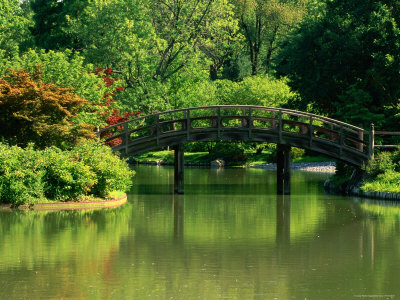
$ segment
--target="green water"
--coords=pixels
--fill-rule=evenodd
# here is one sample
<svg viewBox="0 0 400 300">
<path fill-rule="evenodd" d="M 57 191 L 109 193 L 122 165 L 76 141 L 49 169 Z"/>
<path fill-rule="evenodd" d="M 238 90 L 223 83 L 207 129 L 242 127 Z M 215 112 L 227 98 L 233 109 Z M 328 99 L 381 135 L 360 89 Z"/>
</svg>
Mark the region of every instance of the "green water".
<svg viewBox="0 0 400 300">
<path fill-rule="evenodd" d="M 138 167 L 134 187 L 129 196 L 129 203 L 119 208 L 100 211 L 40 212 L 0 213 L 0 299 L 400 299 L 400 208 L 392 203 L 325 195 L 321 185 L 328 175 L 302 172 L 294 172 L 292 176 L 292 196 L 279 197 L 275 196 L 275 172 L 257 169 L 229 169 L 225 170 L 185 169 L 185 195 L 173 196 L 173 168 Z"/>
</svg>

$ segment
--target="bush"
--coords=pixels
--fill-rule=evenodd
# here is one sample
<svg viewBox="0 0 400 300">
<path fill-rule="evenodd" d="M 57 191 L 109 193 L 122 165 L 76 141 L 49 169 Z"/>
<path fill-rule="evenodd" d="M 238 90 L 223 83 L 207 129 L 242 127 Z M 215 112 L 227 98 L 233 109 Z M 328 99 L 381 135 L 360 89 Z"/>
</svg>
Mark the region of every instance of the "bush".
<svg viewBox="0 0 400 300">
<path fill-rule="evenodd" d="M 40 154 L 33 149 L 32 145 L 29 146 L 24 150 L 16 146 L 10 147 L 0 143 L 0 203 L 10 203 L 14 204 L 29 203 L 33 203 L 44 198 L 44 190 L 43 177 L 44 173 L 43 164 L 44 161 Z"/>
<path fill-rule="evenodd" d="M 295 147 L 291 147 L 291 157 L 294 161 L 294 159 L 298 159 L 304 156 L 306 152 L 305 149 Z"/>
<path fill-rule="evenodd" d="M 131 187 L 132 183 L 131 179 L 134 174 L 134 171 L 130 170 L 126 162 L 122 161 L 119 157 L 112 153 L 112 149 L 107 146 L 101 145 L 93 141 L 76 147 L 72 150 L 77 160 L 83 161 L 85 165 L 89 166 L 92 171 L 96 174 L 97 181 L 91 189 L 91 193 L 96 196 L 105 197 L 111 192 L 116 190 L 127 191 Z"/>
<path fill-rule="evenodd" d="M 184 148 L 185 152 L 208 152 L 210 147 L 207 142 L 192 142 L 190 143 L 185 143 Z"/>
<path fill-rule="evenodd" d="M 11 147 L 0 143 L 0 203 L 11 203 L 15 204 L 30 203 L 35 203 L 46 199 L 60 201 L 79 200 L 87 196 L 107 197 L 112 191 L 127 191 L 132 184 L 131 179 L 134 173 L 129 168 L 127 164 L 112 153 L 110 147 L 91 142 L 82 146 L 76 147 L 69 151 L 63 151 L 55 147 L 48 148 L 44 150 L 34 150 L 31 144 L 25 149 L 15 146 Z"/>
<path fill-rule="evenodd" d="M 244 155 L 244 150 L 240 143 L 228 142 L 218 142 L 213 148 L 211 153 L 211 157 L 212 159 L 223 158 L 223 159 L 228 161 L 229 162 L 242 162 L 246 160 L 245 153 Z"/>
<path fill-rule="evenodd" d="M 73 157 L 73 152 L 67 151 L 62 151 L 56 147 L 51 147 L 42 152 L 45 159 L 45 174 L 43 178 L 44 182 L 45 196 L 50 199 L 60 201 L 75 200 L 81 197 L 88 195 L 94 185 L 97 181 L 96 174 L 83 162 L 78 160 Z"/>
<path fill-rule="evenodd" d="M 89 138 L 94 137 L 93 127 L 83 124 L 76 124 L 74 117 L 82 110 L 83 106 L 87 101 L 77 96 L 68 89 L 59 87 L 52 83 L 44 83 L 41 78 L 42 74 L 38 71 L 31 74 L 23 70 L 13 71 L 10 74 L 0 78 L 0 127 L 2 130 L 0 134 L 4 139 L 12 141 L 25 147 L 29 142 L 33 142 L 39 147 L 43 148 L 47 146 L 55 145 L 59 147 L 68 147 L 76 144 L 85 138 Z"/>
<path fill-rule="evenodd" d="M 394 162 L 393 161 L 393 156 L 391 153 L 387 152 L 382 152 L 368 162 L 365 169 L 367 173 L 370 177 L 375 177 L 388 171 L 394 171 L 396 167 L 396 163 Z"/>
</svg>

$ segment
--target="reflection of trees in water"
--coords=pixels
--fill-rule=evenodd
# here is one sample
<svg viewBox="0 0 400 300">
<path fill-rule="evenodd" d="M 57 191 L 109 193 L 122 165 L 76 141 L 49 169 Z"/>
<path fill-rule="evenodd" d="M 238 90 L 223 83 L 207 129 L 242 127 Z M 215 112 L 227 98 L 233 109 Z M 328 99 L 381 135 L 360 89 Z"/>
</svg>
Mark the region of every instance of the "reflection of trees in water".
<svg viewBox="0 0 400 300">
<path fill-rule="evenodd" d="M 377 262 L 377 249 L 391 245 L 394 241 L 383 241 L 382 237 L 395 235 L 397 240 L 400 232 L 394 228 L 385 232 L 385 226 L 367 217 L 358 204 L 354 204 L 347 199 L 316 194 L 307 196 L 276 197 L 274 202 L 267 198 L 231 196 L 227 201 L 213 194 L 202 198 L 191 195 L 185 195 L 185 200 L 171 200 L 169 219 L 171 223 L 170 232 L 175 234 L 175 238 L 154 232 L 153 239 L 139 234 L 132 243 L 135 255 L 129 257 L 135 264 L 138 273 L 142 273 L 145 269 L 152 274 L 158 274 L 162 279 L 157 288 L 141 281 L 146 287 L 156 289 L 160 295 L 173 295 L 174 290 L 181 289 L 181 298 L 190 297 L 189 290 L 207 298 L 218 297 L 215 291 L 219 291 L 228 297 L 254 298 L 255 294 L 265 298 L 286 295 L 289 299 L 294 286 L 303 286 L 304 296 L 320 296 L 324 299 L 335 299 L 339 296 L 352 298 L 356 291 L 373 291 L 384 294 L 396 288 L 389 277 L 395 278 L 397 269 L 390 268 L 390 260 L 397 260 L 400 248 L 396 246 L 396 251 L 383 260 L 382 256 Z M 139 263 L 151 261 L 154 257 L 158 258 L 157 268 Z M 161 217 L 147 222 L 158 221 L 163 224 L 169 222 Z M 176 239 L 178 232 L 183 232 L 184 240 Z M 326 293 L 334 287 L 336 293 Z M 186 282 L 187 290 L 182 287 L 182 282 Z M 180 211 L 178 207 L 184 208 L 184 214 Z M 246 206 L 246 214 L 241 213 Z M 364 276 L 370 272 L 374 276 Z M 138 295 L 134 290 L 130 295 Z M 179 201 L 185 202 L 178 206 Z"/>
<path fill-rule="evenodd" d="M 121 236 L 129 232 L 128 224 L 132 209 L 131 205 L 127 204 L 120 208 L 94 211 L 66 211 L 44 212 L 39 211 L 0 213 L 0 256 L 2 257 L 3 267 L 11 267 L 21 266 L 19 258 L 24 257 L 25 263 L 34 268 L 37 263 L 41 264 L 45 261 L 50 263 L 63 262 L 72 255 L 79 255 L 86 261 L 100 258 L 112 248 L 118 247 Z"/>
<path fill-rule="evenodd" d="M 26 212 L 0 213 L 0 282 L 7 282 L 6 287 L 0 289 L 0 298 L 5 299 L 7 297 L 40 299 L 45 295 L 51 298 L 69 297 L 74 298 L 87 298 L 88 288 L 85 284 L 85 280 L 96 277 L 100 273 L 109 278 L 113 272 L 110 262 L 119 251 L 121 238 L 130 233 L 129 220 L 132 215 L 132 205 L 127 204 L 119 208 L 94 211 Z M 94 281 L 100 286 L 104 283 L 102 277 Z"/>
<path fill-rule="evenodd" d="M 39 288 L 51 297 L 90 298 L 141 298 L 164 299 L 173 297 L 178 299 L 207 298 L 258 299 L 284 298 L 349 299 L 355 294 L 391 294 L 396 287 L 393 282 L 400 269 L 400 225 L 397 217 L 377 216 L 369 213 L 363 205 L 340 197 L 327 196 L 314 192 L 315 186 L 299 177 L 300 186 L 293 186 L 296 192 L 290 196 L 262 195 L 265 185 L 258 187 L 249 184 L 253 192 L 246 194 L 245 186 L 236 186 L 235 180 L 230 180 L 228 196 L 224 196 L 221 189 L 215 194 L 197 191 L 183 195 L 172 195 L 172 189 L 166 194 L 167 181 L 159 190 L 157 184 L 167 178 L 165 172 L 158 171 L 159 180 L 153 185 L 155 193 L 135 195 L 136 189 L 130 197 L 131 203 L 117 209 L 104 212 L 28 213 L 2 214 L 0 220 L 0 282 L 7 282 L 9 290 L 0 288 L 0 299 L 8 295 L 25 298 L 40 298 Z M 257 173 L 257 181 L 263 178 Z"/>
<path fill-rule="evenodd" d="M 170 203 L 178 203 L 163 195 L 164 201 L 158 201 L 150 195 L 143 198 L 146 203 L 146 218 L 142 221 L 139 215 L 132 219 L 139 225 L 135 227 L 135 239 L 130 242 L 130 251 L 125 253 L 136 269 L 133 275 L 139 286 L 145 286 L 145 290 L 158 291 L 159 298 L 175 296 L 174 291 L 179 290 L 182 299 L 197 295 L 203 298 L 218 298 L 219 294 L 232 298 L 249 299 L 257 298 L 266 299 L 277 296 L 289 299 L 292 295 L 296 298 L 341 299 L 351 298 L 356 294 L 389 294 L 397 288 L 391 279 L 396 277 L 400 267 L 392 267 L 398 260 L 400 227 L 398 222 L 389 223 L 389 227 L 368 217 L 358 204 L 350 202 L 348 198 L 326 196 L 320 193 L 320 189 L 311 178 L 315 175 L 293 173 L 293 191 L 290 198 L 281 199 L 266 191 L 274 188 L 273 172 L 269 178 L 263 170 L 257 170 L 254 176 L 246 177 L 246 170 L 240 170 L 238 177 L 228 178 L 228 183 L 224 188 L 223 180 L 206 171 L 206 178 L 201 177 L 202 169 L 195 172 L 187 171 L 188 178 L 184 198 L 184 222 L 180 223 Z M 184 241 L 178 244 L 173 237 L 173 232 L 184 232 Z M 138 274 L 151 274 L 150 278 L 160 278 L 155 282 L 146 282 Z M 129 296 L 139 296 L 139 291 L 128 290 Z M 152 266 L 151 261 L 157 257 L 157 266 Z M 393 251 L 382 251 L 390 246 Z M 179 224 L 178 228 L 167 224 Z M 246 185 L 252 189 L 247 193 Z"/>
</svg>

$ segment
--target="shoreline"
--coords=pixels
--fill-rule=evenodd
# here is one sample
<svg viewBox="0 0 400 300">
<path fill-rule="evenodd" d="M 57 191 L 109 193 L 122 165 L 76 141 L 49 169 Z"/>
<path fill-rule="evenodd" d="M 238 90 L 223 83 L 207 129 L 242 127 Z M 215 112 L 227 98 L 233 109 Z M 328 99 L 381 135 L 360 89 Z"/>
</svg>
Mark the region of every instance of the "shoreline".
<svg viewBox="0 0 400 300">
<path fill-rule="evenodd" d="M 336 162 L 332 161 L 326 162 L 317 162 L 295 163 L 291 163 L 291 169 L 293 170 L 313 172 L 330 173 L 334 173 L 336 169 Z M 251 164 L 247 165 L 247 164 L 235 166 L 225 166 L 225 168 L 237 167 L 250 168 L 259 168 L 272 170 L 276 170 L 276 163 L 267 163 L 265 164 L 261 164 L 253 165 Z M 161 161 L 161 160 L 159 161 L 137 161 L 136 164 L 144 165 L 163 166 L 173 166 L 174 164 L 170 162 Z M 183 164 L 187 167 L 210 167 L 210 162 L 204 163 L 205 162 L 198 163 L 190 162 L 186 162 Z"/>
<path fill-rule="evenodd" d="M 336 163 L 332 161 L 333 162 L 318 162 L 296 163 L 291 163 L 291 169 L 294 170 L 304 171 L 311 172 L 334 173 L 336 169 Z M 260 168 L 265 169 L 276 170 L 277 166 L 276 163 L 270 163 L 266 164 L 254 165 L 249 165 L 249 167 L 254 168 Z"/>
<path fill-rule="evenodd" d="M 17 211 L 52 211 L 75 210 L 92 210 L 108 208 L 115 208 L 124 205 L 127 201 L 127 194 L 125 193 L 122 197 L 111 199 L 105 199 L 98 201 L 90 201 L 86 200 L 80 201 L 55 202 L 43 203 L 24 204 L 17 206 L 13 204 L 0 204 L 0 211 L 10 211 L 8 212 Z"/>
</svg>

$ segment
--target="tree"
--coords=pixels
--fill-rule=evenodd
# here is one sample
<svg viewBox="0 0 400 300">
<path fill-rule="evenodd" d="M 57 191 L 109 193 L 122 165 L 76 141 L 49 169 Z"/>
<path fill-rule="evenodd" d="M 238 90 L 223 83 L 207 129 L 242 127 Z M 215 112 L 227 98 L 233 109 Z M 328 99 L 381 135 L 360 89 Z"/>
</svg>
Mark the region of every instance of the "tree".
<svg viewBox="0 0 400 300">
<path fill-rule="evenodd" d="M 21 48 L 25 48 L 30 46 L 31 39 L 29 30 L 28 29 L 32 23 L 30 14 L 19 6 L 21 5 L 20 0 L 2 0 L 0 3 L 0 57 L 2 53 L 9 58 L 18 54 Z"/>
<path fill-rule="evenodd" d="M 212 2 L 211 12 L 210 17 L 206 19 L 207 24 L 199 42 L 199 48 L 210 61 L 209 76 L 211 80 L 222 79 L 226 77 L 231 77 L 235 80 L 235 75 L 228 75 L 227 69 L 232 68 L 231 64 L 234 62 L 238 55 L 241 48 L 241 43 L 244 39 L 243 35 L 239 32 L 239 21 L 236 17 L 234 11 L 234 6 L 226 1 L 222 0 Z"/>
<path fill-rule="evenodd" d="M 240 25 L 246 40 L 251 66 L 251 75 L 258 75 L 260 68 L 260 59 L 264 60 L 265 71 L 266 75 L 270 73 L 273 55 L 277 48 L 277 41 L 281 35 L 286 34 L 295 23 L 300 21 L 304 13 L 303 1 L 291 0 L 286 1 L 274 0 L 233 0 L 236 6 L 236 12 L 240 20 Z"/>
<path fill-rule="evenodd" d="M 400 9 L 400 4 L 396 1 L 369 1 L 365 0 L 356 2 L 344 1 L 327 1 L 325 13 L 316 17 L 311 17 L 305 20 L 287 43 L 282 54 L 279 69 L 280 74 L 286 75 L 290 78 L 291 86 L 299 91 L 303 100 L 295 105 L 299 108 L 303 108 L 312 103 L 321 112 L 340 119 L 359 125 L 368 126 L 370 122 L 374 122 L 378 127 L 391 125 L 398 128 L 398 123 L 396 115 L 399 111 L 400 89 L 398 85 L 400 78 L 400 42 L 399 17 L 396 13 Z"/>
<path fill-rule="evenodd" d="M 88 5 L 89 1 L 87 0 L 65 0 L 61 1 L 57 0 L 31 0 L 30 2 L 33 13 L 34 24 L 31 28 L 31 31 L 34 37 L 36 46 L 48 50 L 63 50 L 67 48 L 76 50 L 81 48 L 78 40 L 71 29 L 71 25 L 74 20 L 78 18 L 83 9 Z"/>
<path fill-rule="evenodd" d="M 104 67 L 111 67 L 115 75 L 121 77 L 125 81 L 124 92 L 119 94 L 119 99 L 137 110 L 152 111 L 170 108 L 174 105 L 170 100 L 170 95 L 177 85 L 182 86 L 179 82 L 185 76 L 192 76 L 209 71 L 209 65 L 215 63 L 220 64 L 226 60 L 232 50 L 231 44 L 237 31 L 232 12 L 232 7 L 223 0 L 174 1 L 170 0 L 163 1 L 153 0 L 149 1 L 139 0 L 111 0 L 105 1 L 95 0 L 88 5 L 73 25 L 74 31 L 83 48 L 82 53 L 88 62 Z M 207 57 L 203 54 L 212 51 L 216 54 Z M 218 27 L 221 31 L 217 32 Z"/>
<path fill-rule="evenodd" d="M 25 146 L 30 142 L 34 142 L 37 146 L 42 148 L 53 145 L 64 148 L 79 143 L 82 139 L 94 137 L 94 128 L 85 124 L 79 124 L 75 122 L 75 117 L 87 102 L 81 98 L 72 93 L 70 89 L 59 87 L 52 83 L 44 83 L 41 79 L 41 75 L 39 70 L 31 74 L 23 70 L 17 70 L 0 78 L 0 127 L 2 128 L 1 137 L 9 142 L 17 144 L 21 146 Z"/>
<path fill-rule="evenodd" d="M 39 51 L 30 50 L 23 54 L 15 56 L 11 59 L 0 56 L 0 63 L 3 67 L 0 71 L 0 76 L 10 74 L 10 70 L 24 69 L 29 73 L 34 73 L 39 65 L 41 72 L 41 80 L 46 83 L 54 83 L 60 87 L 69 88 L 78 96 L 87 100 L 87 102 L 77 116 L 78 122 L 84 122 L 96 126 L 100 126 L 104 125 L 104 119 L 101 115 L 107 107 L 100 107 L 104 102 L 103 95 L 112 91 L 113 86 L 107 87 L 102 78 L 97 77 L 97 75 L 92 73 L 94 69 L 93 65 L 85 65 L 83 57 L 69 50 L 63 51 L 47 51 L 43 50 Z"/>
</svg>

